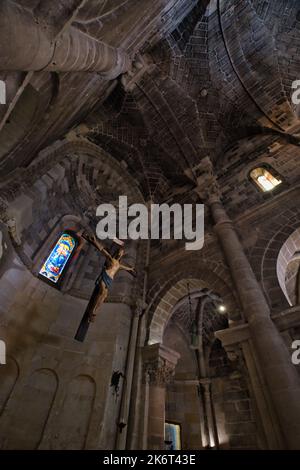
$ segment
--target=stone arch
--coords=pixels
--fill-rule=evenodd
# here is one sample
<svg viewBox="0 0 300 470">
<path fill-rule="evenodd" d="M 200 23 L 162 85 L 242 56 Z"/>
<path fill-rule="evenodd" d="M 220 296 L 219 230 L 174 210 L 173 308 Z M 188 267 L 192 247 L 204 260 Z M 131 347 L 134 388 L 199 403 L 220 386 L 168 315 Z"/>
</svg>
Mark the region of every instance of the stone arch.
<svg viewBox="0 0 300 470">
<path fill-rule="evenodd" d="M 284 246 L 288 239 L 297 231 L 300 226 L 300 210 L 297 208 L 286 209 L 281 213 L 276 215 L 276 220 L 273 219 L 261 232 L 250 254 L 250 258 L 256 277 L 261 283 L 269 304 L 274 311 L 281 310 L 288 307 L 289 303 L 285 294 L 284 290 L 282 290 L 284 272 L 287 260 L 283 262 L 285 256 L 288 256 L 288 252 Z"/>
<path fill-rule="evenodd" d="M 68 386 L 60 414 L 59 421 L 59 426 L 58 437 L 52 446 L 55 449 L 61 449 L 76 450 L 85 448 L 88 436 L 92 415 L 96 393 L 96 382 L 92 376 L 81 374 L 72 379 Z M 78 409 L 80 409 L 80 414 L 78 413 Z"/>
<path fill-rule="evenodd" d="M 287 274 L 289 266 L 291 262 L 296 261 L 295 256 L 297 253 L 299 259 L 300 251 L 300 224 L 299 228 L 294 231 L 287 239 L 280 250 L 278 255 L 276 268 L 277 272 L 278 281 L 282 291 L 290 305 L 293 305 L 294 300 L 291 296 L 291 292 L 288 292 L 287 283 Z"/>
<path fill-rule="evenodd" d="M 9 209 L 18 198 L 28 197 L 26 193 L 34 191 L 39 200 L 44 201 L 47 194 L 47 188 L 62 187 L 64 195 L 71 190 L 77 194 L 81 192 L 87 196 L 84 202 L 91 205 L 95 204 L 94 193 L 98 184 L 97 177 L 101 172 L 104 176 L 107 183 L 113 183 L 112 189 L 118 189 L 121 183 L 121 189 L 125 189 L 129 201 L 140 202 L 144 201 L 142 194 L 136 184 L 135 180 L 117 160 L 98 146 L 82 139 L 78 139 L 72 142 L 64 141 L 57 143 L 41 152 L 35 161 L 25 170 L 21 169 L 13 184 L 6 185 L 0 193 L 1 201 L 1 208 L 0 219 L 7 221 L 13 217 Z M 26 207 L 20 205 L 29 212 L 33 202 L 29 200 Z M 113 173 L 113 178 L 109 176 Z"/>
<path fill-rule="evenodd" d="M 64 141 L 42 152 L 35 162 L 30 166 L 26 172 L 20 171 L 18 180 L 20 184 L 7 185 L 1 192 L 2 199 L 5 203 L 0 217 L 9 227 L 10 234 L 16 251 L 24 264 L 33 274 L 37 275 L 37 265 L 41 260 L 37 255 L 41 252 L 50 234 L 67 216 L 72 218 L 74 223 L 82 228 L 95 227 L 98 221 L 96 217 L 96 207 L 102 202 L 112 202 L 118 204 L 118 196 L 125 194 L 128 198 L 128 204 L 135 202 L 144 202 L 143 196 L 131 175 L 125 171 L 120 163 L 96 145 L 82 140 L 74 142 Z M 48 209 L 46 213 L 41 209 L 46 200 Z"/>
<path fill-rule="evenodd" d="M 2 415 L 11 396 L 20 374 L 20 368 L 18 363 L 14 357 L 8 357 L 5 367 L 0 367 L 0 381 L 1 385 L 0 390 L 0 416 Z"/>
<path fill-rule="evenodd" d="M 150 344 L 162 342 L 164 330 L 168 322 L 177 303 L 188 294 L 187 282 L 189 283 L 191 292 L 206 288 L 217 293 L 226 305 L 230 318 L 237 318 L 239 309 L 237 301 L 232 292 L 231 281 L 229 278 L 229 274 L 223 266 L 217 263 L 210 262 L 210 269 L 204 262 L 199 268 L 180 270 L 180 265 L 176 265 L 178 271 L 166 281 L 157 281 L 150 291 L 152 292 L 161 285 L 150 306 L 149 311 L 149 319 L 148 342 Z"/>
<path fill-rule="evenodd" d="M 7 441 L 6 448 L 10 449 L 14 448 L 23 449 L 37 449 L 41 441 L 51 412 L 58 388 L 58 376 L 54 370 L 46 368 L 42 368 L 34 371 L 29 377 L 22 390 L 22 399 L 18 401 L 19 405 L 12 418 L 10 429 L 11 436 L 9 435 Z"/>
</svg>

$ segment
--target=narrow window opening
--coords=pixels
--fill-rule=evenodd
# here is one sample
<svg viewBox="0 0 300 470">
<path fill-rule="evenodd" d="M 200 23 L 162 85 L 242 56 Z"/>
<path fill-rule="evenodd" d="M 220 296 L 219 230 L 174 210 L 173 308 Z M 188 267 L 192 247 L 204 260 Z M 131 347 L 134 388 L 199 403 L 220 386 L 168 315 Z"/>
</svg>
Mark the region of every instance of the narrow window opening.
<svg viewBox="0 0 300 470">
<path fill-rule="evenodd" d="M 275 188 L 282 183 L 282 180 L 277 177 L 273 176 L 267 169 L 263 167 L 253 169 L 250 173 L 251 178 L 259 188 L 261 191 L 266 192 L 272 191 Z"/>
<path fill-rule="evenodd" d="M 66 268 L 75 252 L 78 242 L 77 237 L 73 236 L 70 232 L 65 231 L 61 235 L 54 246 L 46 260 L 43 264 L 38 274 L 45 280 L 45 279 L 52 284 L 58 285 L 62 277 L 66 270 Z"/>
</svg>

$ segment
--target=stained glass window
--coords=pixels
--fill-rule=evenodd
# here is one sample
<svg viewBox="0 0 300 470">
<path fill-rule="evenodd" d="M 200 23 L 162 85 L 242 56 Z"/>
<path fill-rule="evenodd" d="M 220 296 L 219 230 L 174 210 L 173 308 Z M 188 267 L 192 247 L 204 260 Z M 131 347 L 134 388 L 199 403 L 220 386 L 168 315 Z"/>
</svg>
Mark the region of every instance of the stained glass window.
<svg viewBox="0 0 300 470">
<path fill-rule="evenodd" d="M 166 422 L 165 425 L 165 443 L 168 450 L 181 450 L 181 428 L 179 424 L 169 423 L 171 422 Z"/>
<path fill-rule="evenodd" d="M 66 232 L 61 235 L 53 249 L 39 272 L 39 274 L 55 284 L 57 284 L 60 279 L 65 268 L 67 264 L 75 250 L 77 243 L 76 238 L 69 233 Z"/>
<path fill-rule="evenodd" d="M 264 192 L 272 191 L 275 187 L 282 183 L 282 181 L 271 174 L 266 168 L 261 167 L 253 169 L 250 173 L 250 176 L 260 189 Z"/>
</svg>

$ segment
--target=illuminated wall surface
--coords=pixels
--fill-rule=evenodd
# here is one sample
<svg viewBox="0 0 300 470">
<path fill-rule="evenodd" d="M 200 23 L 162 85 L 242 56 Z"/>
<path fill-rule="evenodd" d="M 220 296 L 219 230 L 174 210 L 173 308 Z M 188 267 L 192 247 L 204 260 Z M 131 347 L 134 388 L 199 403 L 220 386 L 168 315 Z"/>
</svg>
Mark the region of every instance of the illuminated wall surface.
<svg viewBox="0 0 300 470">
<path fill-rule="evenodd" d="M 76 241 L 74 237 L 67 233 L 63 233 L 40 270 L 39 274 L 43 276 L 52 282 L 56 284 L 59 280 L 65 268 L 67 263 L 71 256 L 74 250 L 76 245 Z"/>
<path fill-rule="evenodd" d="M 165 441 L 167 441 L 172 442 L 171 447 L 172 450 L 181 450 L 180 426 L 181 425 L 170 423 L 165 423 Z"/>
</svg>

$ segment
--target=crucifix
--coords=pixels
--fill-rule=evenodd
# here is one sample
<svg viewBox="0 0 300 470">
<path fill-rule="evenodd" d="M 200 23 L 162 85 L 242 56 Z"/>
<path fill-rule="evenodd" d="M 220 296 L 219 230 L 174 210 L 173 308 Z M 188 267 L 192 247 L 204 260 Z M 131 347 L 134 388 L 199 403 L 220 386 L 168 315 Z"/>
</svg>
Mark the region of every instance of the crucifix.
<svg viewBox="0 0 300 470">
<path fill-rule="evenodd" d="M 135 268 L 125 265 L 121 263 L 122 258 L 125 254 L 124 243 L 119 241 L 117 242 L 122 245 L 113 256 L 104 246 L 101 242 L 98 241 L 95 235 L 90 235 L 84 232 L 81 237 L 95 247 L 106 259 L 105 263 L 100 274 L 96 280 L 95 287 L 80 324 L 76 333 L 75 338 L 78 341 L 83 342 L 87 333 L 90 323 L 95 322 L 96 315 L 107 298 L 115 276 L 121 269 L 131 273 L 135 278 L 137 274 Z"/>
</svg>

